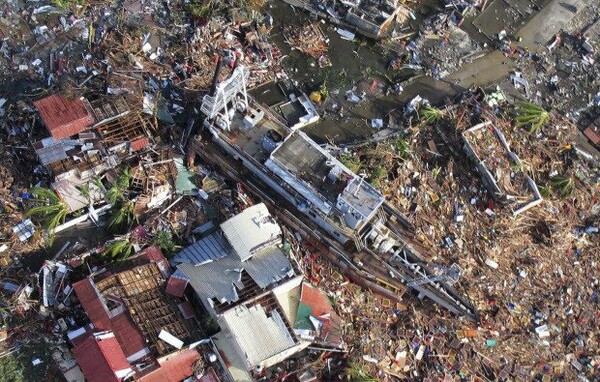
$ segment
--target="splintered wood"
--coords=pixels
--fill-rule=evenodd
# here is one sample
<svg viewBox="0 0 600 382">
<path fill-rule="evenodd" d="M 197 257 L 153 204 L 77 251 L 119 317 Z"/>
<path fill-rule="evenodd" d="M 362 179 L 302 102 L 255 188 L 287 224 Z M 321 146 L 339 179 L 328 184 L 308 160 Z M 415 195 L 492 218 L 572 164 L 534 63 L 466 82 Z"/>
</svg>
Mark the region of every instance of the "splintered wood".
<svg viewBox="0 0 600 382">
<path fill-rule="evenodd" d="M 537 375 L 562 375 L 573 381 L 579 371 L 570 363 L 588 355 L 587 361 L 598 364 L 598 295 L 597 256 L 600 251 L 600 236 L 598 232 L 600 205 L 600 189 L 594 179 L 598 166 L 573 149 L 572 143 L 578 130 L 567 121 L 556 117 L 538 136 L 512 128 L 505 117 L 485 113 L 473 124 L 466 118 L 472 110 L 466 104 L 442 110 L 444 117 L 433 126 L 423 123 L 413 127 L 405 139 L 409 149 L 400 150 L 403 144 L 395 140 L 361 148 L 354 154 L 360 161 L 360 168 L 373 170 L 370 178 L 400 211 L 407 214 L 416 228 L 415 237 L 420 243 L 419 250 L 428 252 L 432 263 L 446 267 L 456 262 L 464 271 L 456 287 L 463 296 L 468 296 L 480 314 L 479 328 L 462 327 L 459 319 L 448 316 L 442 333 L 440 327 L 433 329 L 434 337 L 442 338 L 442 346 L 433 347 L 429 342 L 412 344 L 406 357 L 415 357 L 415 363 L 407 369 L 412 373 L 416 368 L 428 376 L 443 376 L 441 370 L 458 370 L 461 375 L 481 376 L 491 381 L 508 376 L 520 380 L 528 380 Z M 501 126 L 512 151 L 518 155 L 522 163 L 521 169 L 511 168 L 511 163 L 493 135 L 485 131 L 473 138 L 477 143 L 477 154 L 504 187 L 517 195 L 523 188 L 519 171 L 534 179 L 540 188 L 545 190 L 543 203 L 514 217 L 510 209 L 497 203 L 484 185 L 474 163 L 465 155 L 461 133 L 482 120 L 490 120 L 497 126 Z M 572 179 L 575 188 L 567 194 L 555 186 L 557 176 Z M 386 168 L 386 176 L 374 176 L 376 166 Z M 428 328 L 411 317 L 410 323 L 425 332 Z M 429 354 L 421 360 L 416 359 L 422 345 Z"/>
</svg>

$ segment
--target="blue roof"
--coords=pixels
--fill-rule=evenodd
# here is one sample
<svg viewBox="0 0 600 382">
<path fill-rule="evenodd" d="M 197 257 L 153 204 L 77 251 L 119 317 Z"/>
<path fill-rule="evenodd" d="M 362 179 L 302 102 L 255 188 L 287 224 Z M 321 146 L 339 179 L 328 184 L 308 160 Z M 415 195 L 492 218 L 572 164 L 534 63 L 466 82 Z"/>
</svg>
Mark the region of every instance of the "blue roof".
<svg viewBox="0 0 600 382">
<path fill-rule="evenodd" d="M 174 266 L 183 263 L 189 263 L 195 265 L 199 265 L 224 257 L 232 252 L 231 248 L 224 237 L 221 231 L 217 231 L 198 241 L 187 247 L 175 255 L 171 261 Z"/>
</svg>

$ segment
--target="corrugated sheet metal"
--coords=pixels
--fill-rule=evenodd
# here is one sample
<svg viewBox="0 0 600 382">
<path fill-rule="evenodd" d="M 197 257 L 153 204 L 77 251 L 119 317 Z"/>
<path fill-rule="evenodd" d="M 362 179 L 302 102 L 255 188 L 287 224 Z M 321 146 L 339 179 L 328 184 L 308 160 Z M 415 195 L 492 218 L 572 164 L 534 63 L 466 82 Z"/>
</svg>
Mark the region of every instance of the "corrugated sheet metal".
<svg viewBox="0 0 600 382">
<path fill-rule="evenodd" d="M 78 346 L 73 349 L 73 354 L 85 377 L 88 382 L 102 382 L 121 381 L 115 374 L 116 371 L 126 369 L 130 367 L 124 354 L 119 345 L 114 337 L 98 340 L 91 334 L 88 339 Z"/>
<path fill-rule="evenodd" d="M 125 355 L 129 357 L 143 350 L 146 346 L 146 342 L 144 338 L 133 321 L 127 313 L 123 313 L 113 318 L 111 323 L 112 325 L 113 331 Z"/>
<path fill-rule="evenodd" d="M 161 367 L 139 378 L 139 382 L 179 382 L 193 374 L 193 366 L 200 357 L 199 353 L 194 349 L 188 349 L 168 358 L 159 360 Z"/>
<path fill-rule="evenodd" d="M 149 145 L 149 141 L 148 138 L 144 137 L 136 139 L 132 142 L 130 147 L 132 152 L 138 151 L 148 146 Z"/>
<path fill-rule="evenodd" d="M 246 356 L 248 364 L 253 367 L 270 357 L 280 353 L 294 346 L 295 342 L 292 335 L 287 329 L 282 318 L 276 310 L 271 311 L 269 316 L 262 305 L 259 304 L 249 307 L 241 305 L 223 313 L 223 321 L 239 346 Z"/>
<path fill-rule="evenodd" d="M 245 270 L 252 278 L 260 288 L 265 288 L 274 283 L 293 275 L 292 266 L 283 252 L 278 247 L 272 247 L 263 250 L 255 255 L 249 261 L 242 262 L 234 253 L 199 266 L 188 263 L 183 263 L 178 266 L 178 270 L 187 278 L 198 295 L 205 301 L 214 298 L 220 301 L 229 302 L 234 302 L 238 300 L 237 290 L 245 287 L 241 281 L 241 271 Z"/>
<path fill-rule="evenodd" d="M 93 285 L 89 278 L 87 278 L 73 284 L 76 295 L 92 323 L 97 330 L 109 330 L 114 333 L 126 356 L 128 357 L 145 348 L 146 344 L 144 339 L 134 323 L 127 313 L 122 313 L 112 318 L 110 318 Z"/>
<path fill-rule="evenodd" d="M 169 279 L 167 283 L 166 289 L 166 293 L 167 293 L 176 297 L 181 298 L 183 297 L 185 289 L 188 283 L 189 282 L 185 279 L 172 275 Z"/>
<path fill-rule="evenodd" d="M 231 249 L 221 232 L 216 232 L 196 242 L 195 243 L 179 252 L 171 261 L 173 264 L 188 263 L 198 265 L 206 263 L 225 256 L 231 253 Z"/>
<path fill-rule="evenodd" d="M 270 243 L 280 242 L 281 229 L 277 223 L 273 220 L 267 208 L 263 203 L 259 203 L 244 210 L 244 211 L 221 224 L 221 228 L 228 241 L 233 247 L 235 251 L 241 260 L 245 260 L 252 256 L 257 250 Z"/>
<path fill-rule="evenodd" d="M 584 134 L 594 145 L 599 146 L 600 144 L 600 135 L 596 130 L 591 127 L 587 127 L 583 132 Z"/>
<path fill-rule="evenodd" d="M 34 105 L 37 109 L 43 121 L 51 135 L 57 139 L 66 138 L 72 136 L 81 132 L 93 125 L 94 121 L 93 117 L 86 107 L 86 101 L 78 98 L 71 99 L 57 95 L 53 95 L 35 102 Z"/>
<path fill-rule="evenodd" d="M 243 262 L 244 267 L 253 280 L 257 283 L 259 287 L 264 288 L 287 277 L 293 276 L 293 269 L 286 255 L 277 247 L 271 247 L 262 250 L 254 255 L 250 260 Z"/>
<path fill-rule="evenodd" d="M 81 304 L 95 328 L 105 330 L 112 330 L 110 319 L 92 283 L 89 278 L 86 278 L 73 284 L 74 290 Z"/>
</svg>

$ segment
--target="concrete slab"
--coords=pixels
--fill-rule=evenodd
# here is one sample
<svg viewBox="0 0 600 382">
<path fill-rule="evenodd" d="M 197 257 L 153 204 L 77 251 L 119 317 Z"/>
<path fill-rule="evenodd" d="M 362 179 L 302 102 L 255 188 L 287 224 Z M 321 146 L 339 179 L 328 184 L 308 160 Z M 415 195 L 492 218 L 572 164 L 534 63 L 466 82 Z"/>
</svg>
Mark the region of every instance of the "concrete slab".
<svg viewBox="0 0 600 382">
<path fill-rule="evenodd" d="M 524 18 L 517 10 L 513 8 L 503 0 L 495 0 L 473 21 L 473 25 L 477 27 L 480 31 L 493 41 L 498 41 L 497 34 L 504 29 L 510 34 L 521 28 L 521 23 L 523 22 Z M 514 0 L 513 2 L 521 2 L 523 0 Z"/>
<path fill-rule="evenodd" d="M 584 10 L 587 5 L 591 4 L 593 0 L 553 0 L 519 31 L 518 35 L 523 38 L 522 45 L 528 48 L 531 52 L 540 53 L 546 50 L 546 45 L 552 38 L 557 33 L 562 29 L 566 29 L 569 24 L 578 13 Z M 576 12 L 572 11 L 576 8 Z"/>
</svg>

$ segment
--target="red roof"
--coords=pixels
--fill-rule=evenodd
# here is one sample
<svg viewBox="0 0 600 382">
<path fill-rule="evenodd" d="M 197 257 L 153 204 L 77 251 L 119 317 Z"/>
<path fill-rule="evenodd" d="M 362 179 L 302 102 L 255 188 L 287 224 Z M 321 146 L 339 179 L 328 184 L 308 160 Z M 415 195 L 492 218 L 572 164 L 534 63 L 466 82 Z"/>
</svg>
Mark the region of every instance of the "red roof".
<svg viewBox="0 0 600 382">
<path fill-rule="evenodd" d="M 73 354 L 85 377 L 88 382 L 105 382 L 120 381 L 116 374 L 119 371 L 123 371 L 129 369 L 130 365 L 113 334 L 109 334 L 105 337 L 96 335 L 89 336 L 87 340 L 73 349 Z"/>
<path fill-rule="evenodd" d="M 322 294 L 320 290 L 304 282 L 302 285 L 301 298 L 301 302 L 308 306 L 312 309 L 312 315 L 316 317 L 326 314 L 334 312 L 334 311 L 328 299 Z"/>
<path fill-rule="evenodd" d="M 142 350 L 146 347 L 146 342 L 138 328 L 127 313 L 123 313 L 118 315 L 111 320 L 111 324 L 116 337 L 124 353 L 129 357 Z"/>
<path fill-rule="evenodd" d="M 170 294 L 176 297 L 181 298 L 183 297 L 185 289 L 188 283 L 188 281 L 179 277 L 172 275 L 169 279 L 167 283 L 166 289 L 166 293 Z"/>
<path fill-rule="evenodd" d="M 140 150 L 148 146 L 149 142 L 147 138 L 146 137 L 142 137 L 137 139 L 132 142 L 130 147 L 133 152 Z"/>
<path fill-rule="evenodd" d="M 111 330 L 112 326 L 108 315 L 90 279 L 86 278 L 73 284 L 73 287 L 78 298 L 81 304 L 95 328 L 105 330 Z"/>
<path fill-rule="evenodd" d="M 157 264 L 163 276 L 168 277 L 172 273 L 172 269 L 168 260 L 164 256 L 160 248 L 156 246 L 152 246 L 143 250 L 138 256 L 142 257 L 148 260 L 149 262 L 153 262 Z"/>
<path fill-rule="evenodd" d="M 94 124 L 94 118 L 86 108 L 84 100 L 77 98 L 71 99 L 63 97 L 59 95 L 53 95 L 35 102 L 34 105 L 37 109 L 43 121 L 53 138 L 58 139 L 66 138 L 79 133 L 85 130 Z"/>
<path fill-rule="evenodd" d="M 597 146 L 600 145 L 600 134 L 599 134 L 591 127 L 587 127 L 583 132 L 583 133 L 593 144 Z"/>
<path fill-rule="evenodd" d="M 139 378 L 139 382 L 179 382 L 193 374 L 193 366 L 200 357 L 200 354 L 194 349 L 189 349 L 177 354 L 165 357 L 159 361 L 160 366 L 161 367 Z"/>
<path fill-rule="evenodd" d="M 91 282 L 89 277 L 73 284 L 75 292 L 83 308 L 86 312 L 90 320 L 96 329 L 107 330 L 112 331 L 120 344 L 123 352 L 128 357 L 147 347 L 145 341 L 142 335 L 126 311 L 112 318 L 109 317 L 107 312 Z"/>
</svg>

